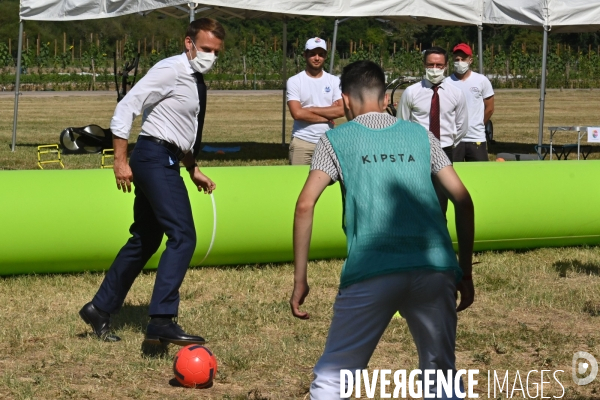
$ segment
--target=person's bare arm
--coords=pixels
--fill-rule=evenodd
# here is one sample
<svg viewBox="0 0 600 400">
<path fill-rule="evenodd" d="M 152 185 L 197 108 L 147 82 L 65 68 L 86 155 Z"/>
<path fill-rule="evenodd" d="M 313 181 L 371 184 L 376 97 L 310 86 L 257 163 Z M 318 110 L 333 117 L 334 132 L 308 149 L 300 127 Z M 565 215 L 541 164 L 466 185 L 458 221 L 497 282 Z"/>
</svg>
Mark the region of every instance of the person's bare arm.
<svg viewBox="0 0 600 400">
<path fill-rule="evenodd" d="M 329 120 L 333 120 L 344 116 L 344 111 L 343 104 L 341 99 L 334 101 L 333 106 L 323 107 L 308 107 L 303 109 L 328 119 Z"/>
<path fill-rule="evenodd" d="M 489 121 L 494 112 L 494 96 L 491 96 L 483 100 L 484 104 L 484 122 L 483 120 L 484 125 Z"/>
<path fill-rule="evenodd" d="M 454 206 L 455 212 L 455 221 L 457 234 L 459 253 L 458 251 L 459 265 L 463 273 L 463 280 L 457 284 L 457 289 L 461 295 L 461 299 L 456 311 L 461 311 L 469 307 L 474 302 L 474 288 L 472 278 L 472 261 L 474 237 L 474 208 L 471 196 L 456 173 L 452 166 L 448 166 L 441 169 L 435 176 L 436 179 Z"/>
<path fill-rule="evenodd" d="M 313 170 L 310 173 L 297 201 L 294 218 L 293 244 L 294 248 L 294 263 L 295 267 L 294 278 L 294 287 L 290 302 L 292 313 L 295 317 L 302 319 L 309 319 L 308 313 L 300 311 L 299 307 L 303 304 L 305 299 L 309 293 L 309 287 L 307 279 L 307 268 L 308 258 L 313 222 L 314 208 L 321 194 L 330 183 L 332 179 L 325 172 L 318 170 Z"/>
<path fill-rule="evenodd" d="M 194 158 L 192 150 L 185 154 L 185 158 L 181 161 L 186 169 L 190 168 L 189 174 L 191 179 L 197 187 L 198 191 L 202 191 L 206 194 L 211 194 L 216 188 L 216 184 L 209 178 L 201 172 Z M 193 165 L 193 169 L 191 168 Z"/>
<path fill-rule="evenodd" d="M 132 172 L 127 160 L 128 140 L 113 135 L 114 162 L 113 169 L 118 190 L 122 190 L 124 192 L 131 192 L 131 184 L 133 180 Z"/>
<path fill-rule="evenodd" d="M 310 123 L 324 123 L 329 121 L 329 119 L 316 114 L 302 107 L 300 102 L 295 100 L 291 100 L 287 102 L 291 114 L 294 120 L 298 120 Z"/>
</svg>

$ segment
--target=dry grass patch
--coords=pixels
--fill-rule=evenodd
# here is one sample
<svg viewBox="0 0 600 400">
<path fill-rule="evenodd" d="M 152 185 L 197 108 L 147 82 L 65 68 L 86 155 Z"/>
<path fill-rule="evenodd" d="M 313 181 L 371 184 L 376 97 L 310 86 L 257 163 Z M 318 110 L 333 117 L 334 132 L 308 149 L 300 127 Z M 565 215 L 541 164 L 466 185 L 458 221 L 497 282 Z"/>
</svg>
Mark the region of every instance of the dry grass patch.
<svg viewBox="0 0 600 400">
<path fill-rule="evenodd" d="M 221 155 L 210 153 L 201 153 L 202 164 L 208 166 L 255 165 L 287 165 L 287 146 L 281 146 L 281 128 L 282 100 L 280 95 L 235 95 L 210 92 L 203 143 L 218 146 L 242 146 L 241 152 Z M 0 95 L 0 169 L 36 169 L 36 145 L 58 143 L 60 133 L 65 127 L 95 124 L 108 128 L 116 102 L 113 95 L 95 96 L 79 96 L 75 93 L 68 97 L 36 97 L 25 94 L 20 101 L 18 132 L 18 147 L 15 153 L 10 152 L 14 97 Z M 496 144 L 490 146 L 490 160 L 499 152 L 534 153 L 533 145 L 537 143 L 538 130 L 539 92 L 535 90 L 499 90 L 495 97 L 496 110 L 493 117 Z M 546 99 L 545 126 L 598 125 L 596 105 L 600 102 L 600 90 L 549 90 Z M 100 155 L 68 155 L 63 157 L 67 169 L 100 168 Z M 575 133 L 560 133 L 555 136 L 555 144 L 575 143 Z M 286 123 L 286 141 L 288 144 L 293 121 L 288 113 Z M 139 117 L 132 131 L 132 143 L 139 131 L 140 123 Z M 600 153 L 592 152 L 590 159 L 600 159 Z M 545 140 L 548 141 L 548 130 L 544 129 Z"/>
<path fill-rule="evenodd" d="M 177 347 L 171 347 L 167 354 L 143 355 L 141 345 L 155 272 L 145 272 L 139 277 L 114 325 L 123 342 L 114 344 L 97 342 L 77 315 L 79 308 L 93 296 L 104 275 L 95 273 L 0 277 L 0 398 L 13 399 L 82 398 L 196 399 L 306 399 L 314 365 L 324 346 L 342 264 L 340 260 L 312 262 L 309 269 L 311 290 L 305 309 L 312 315 L 308 322 L 292 318 L 287 302 L 292 288 L 292 264 L 191 268 L 182 287 L 180 322 L 187 331 L 205 336 L 219 361 L 219 370 L 214 387 L 199 391 L 171 386 L 171 362 Z M 600 380 L 579 388 L 571 382 L 571 357 L 575 351 L 586 351 L 600 358 L 600 333 L 598 329 L 600 314 L 600 253 L 598 247 L 584 247 L 477 253 L 474 278 L 478 297 L 473 307 L 460 315 L 457 342 L 457 367 L 480 369 L 478 392 L 483 399 L 487 397 L 486 377 L 488 370 L 522 372 L 534 369 L 565 370 L 559 377 L 568 390 L 564 399 L 599 399 Z M 286 149 L 280 146 L 281 96 L 220 96 L 212 92 L 206 126 L 206 143 L 228 146 L 242 144 L 242 152 L 223 156 L 203 154 L 203 165 L 265 165 L 286 164 Z M 0 169 L 35 169 L 35 145 L 55 143 L 62 128 L 95 123 L 107 127 L 115 104 L 114 96 L 76 97 L 50 98 L 22 97 L 18 149 L 14 154 L 9 151 L 12 122 L 12 98 L 0 97 Z M 491 151 L 531 152 L 537 137 L 538 91 L 501 91 L 496 94 L 495 135 L 498 142 Z M 546 125 L 594 125 L 600 91 L 548 91 Z M 396 319 L 391 321 L 370 364 L 370 368 L 417 368 L 417 353 L 404 320 Z M 98 155 L 64 157 L 67 168 L 97 168 L 101 162 Z M 544 395 L 561 395 L 557 385 Z M 567 143 L 573 139 L 566 134 L 561 135 Z"/>
<path fill-rule="evenodd" d="M 338 283 L 341 260 L 312 262 L 309 271 L 312 290 L 305 308 L 311 315 L 309 322 L 292 318 L 287 300 L 292 286 L 292 265 L 286 264 L 194 268 L 190 270 L 183 285 L 180 322 L 189 331 L 201 334 L 209 339 L 208 347 L 218 356 L 219 372 L 214 386 L 201 392 L 172 386 L 171 361 L 178 347 L 170 347 L 168 354 L 148 357 L 141 352 L 141 343 L 147 319 L 147 309 L 155 274 L 147 271 L 136 282 L 121 313 L 115 318 L 114 325 L 123 342 L 113 344 L 99 342 L 89 335 L 89 330 L 78 317 L 77 310 L 93 295 L 104 275 L 93 273 L 62 275 L 6 277 L 0 281 L 0 301 L 4 305 L 0 320 L 0 393 L 6 393 L 8 398 L 82 398 L 99 399 L 104 397 L 158 399 L 169 397 L 225 399 L 302 399 L 306 397 L 314 364 L 323 349 Z M 600 304 L 599 282 L 600 252 L 594 247 L 477 254 L 476 276 L 477 300 L 473 307 L 460 315 L 457 343 L 458 367 L 480 369 L 480 394 L 487 391 L 485 381 L 488 370 L 522 372 L 534 369 L 565 370 L 559 376 L 570 398 L 594 398 L 600 387 L 598 381 L 583 387 L 575 386 L 570 379 L 572 354 L 580 349 L 600 356 L 600 338 L 597 315 L 589 312 L 588 304 Z M 411 369 L 418 367 L 416 351 L 404 320 L 393 319 L 370 363 L 370 368 Z M 560 396 L 560 389 L 556 384 L 548 394 Z M 562 274 L 562 262 L 575 266 Z M 588 269 L 578 268 L 576 261 L 588 265 Z"/>
</svg>

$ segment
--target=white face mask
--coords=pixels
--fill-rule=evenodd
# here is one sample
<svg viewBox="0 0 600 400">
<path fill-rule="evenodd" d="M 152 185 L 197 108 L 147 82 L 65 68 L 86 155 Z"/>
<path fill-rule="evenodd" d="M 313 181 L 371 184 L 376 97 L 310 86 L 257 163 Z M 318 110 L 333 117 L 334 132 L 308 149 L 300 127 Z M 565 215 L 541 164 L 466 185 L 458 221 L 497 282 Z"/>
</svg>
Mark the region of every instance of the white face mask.
<svg viewBox="0 0 600 400">
<path fill-rule="evenodd" d="M 470 65 L 468 62 L 463 61 L 459 61 L 454 63 L 454 68 L 456 73 L 461 74 L 461 75 L 466 73 L 469 69 Z"/>
<path fill-rule="evenodd" d="M 189 60 L 191 67 L 196 71 L 203 74 L 211 70 L 217 57 L 214 53 L 209 53 L 198 51 L 194 43 L 192 42 L 197 53 L 194 59 Z"/>
<path fill-rule="evenodd" d="M 444 78 L 444 74 L 445 68 L 444 69 L 436 68 L 426 68 L 426 72 L 425 79 L 429 80 L 432 84 L 437 84 L 441 82 Z"/>
</svg>

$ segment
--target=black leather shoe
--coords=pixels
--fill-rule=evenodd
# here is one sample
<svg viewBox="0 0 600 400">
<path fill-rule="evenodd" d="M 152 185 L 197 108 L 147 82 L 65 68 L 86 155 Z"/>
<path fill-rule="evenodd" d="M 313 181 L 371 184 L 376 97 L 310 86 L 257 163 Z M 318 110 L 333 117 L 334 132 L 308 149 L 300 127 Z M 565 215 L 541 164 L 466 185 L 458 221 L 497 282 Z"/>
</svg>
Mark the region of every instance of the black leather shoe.
<svg viewBox="0 0 600 400">
<path fill-rule="evenodd" d="M 85 305 L 82 308 L 78 313 L 85 323 L 91 326 L 95 334 L 103 341 L 112 342 L 121 341 L 120 337 L 110 333 L 110 315 L 107 317 L 102 315 L 98 309 L 90 302 Z"/>
<path fill-rule="evenodd" d="M 156 325 L 151 322 L 147 325 L 145 340 L 145 343 L 150 344 L 167 344 L 169 343 L 182 346 L 193 344 L 205 344 L 205 339 L 199 336 L 190 335 L 184 332 L 182 328 L 175 322 L 172 321 L 165 326 Z"/>
</svg>

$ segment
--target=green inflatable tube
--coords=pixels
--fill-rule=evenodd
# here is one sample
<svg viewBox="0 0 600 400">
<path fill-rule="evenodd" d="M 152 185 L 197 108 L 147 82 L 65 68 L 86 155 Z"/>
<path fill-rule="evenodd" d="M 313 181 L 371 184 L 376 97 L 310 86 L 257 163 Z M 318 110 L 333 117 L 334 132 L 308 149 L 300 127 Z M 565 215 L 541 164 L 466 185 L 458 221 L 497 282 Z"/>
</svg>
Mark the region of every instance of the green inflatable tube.
<svg viewBox="0 0 600 400">
<path fill-rule="evenodd" d="M 46 170 L 42 171 L 0 171 L 0 184 L 4 188 L 0 203 L 0 244 L 0 275 L 31 273 L 52 273 L 103 270 L 108 268 L 118 251 L 129 237 L 128 228 L 132 221 L 133 195 L 117 191 L 112 170 Z M 476 250 L 492 250 L 592 244 L 600 244 L 600 209 L 596 204 L 600 196 L 600 186 L 595 184 L 595 177 L 600 175 L 600 161 L 545 161 L 547 162 L 459 163 L 455 168 L 471 193 L 475 204 L 476 224 Z M 199 193 L 186 177 L 194 214 L 198 239 L 192 265 L 215 265 L 287 262 L 292 260 L 292 229 L 295 203 L 308 173 L 308 167 L 237 167 L 205 168 L 204 172 L 218 184 L 213 196 Z M 316 208 L 310 257 L 314 259 L 343 258 L 346 252 L 345 237 L 342 230 L 342 207 L 338 184 L 325 190 Z M 455 236 L 453 209 L 448 210 L 449 229 L 454 242 Z M 161 248 L 148 264 L 148 269 L 157 267 Z"/>
</svg>

